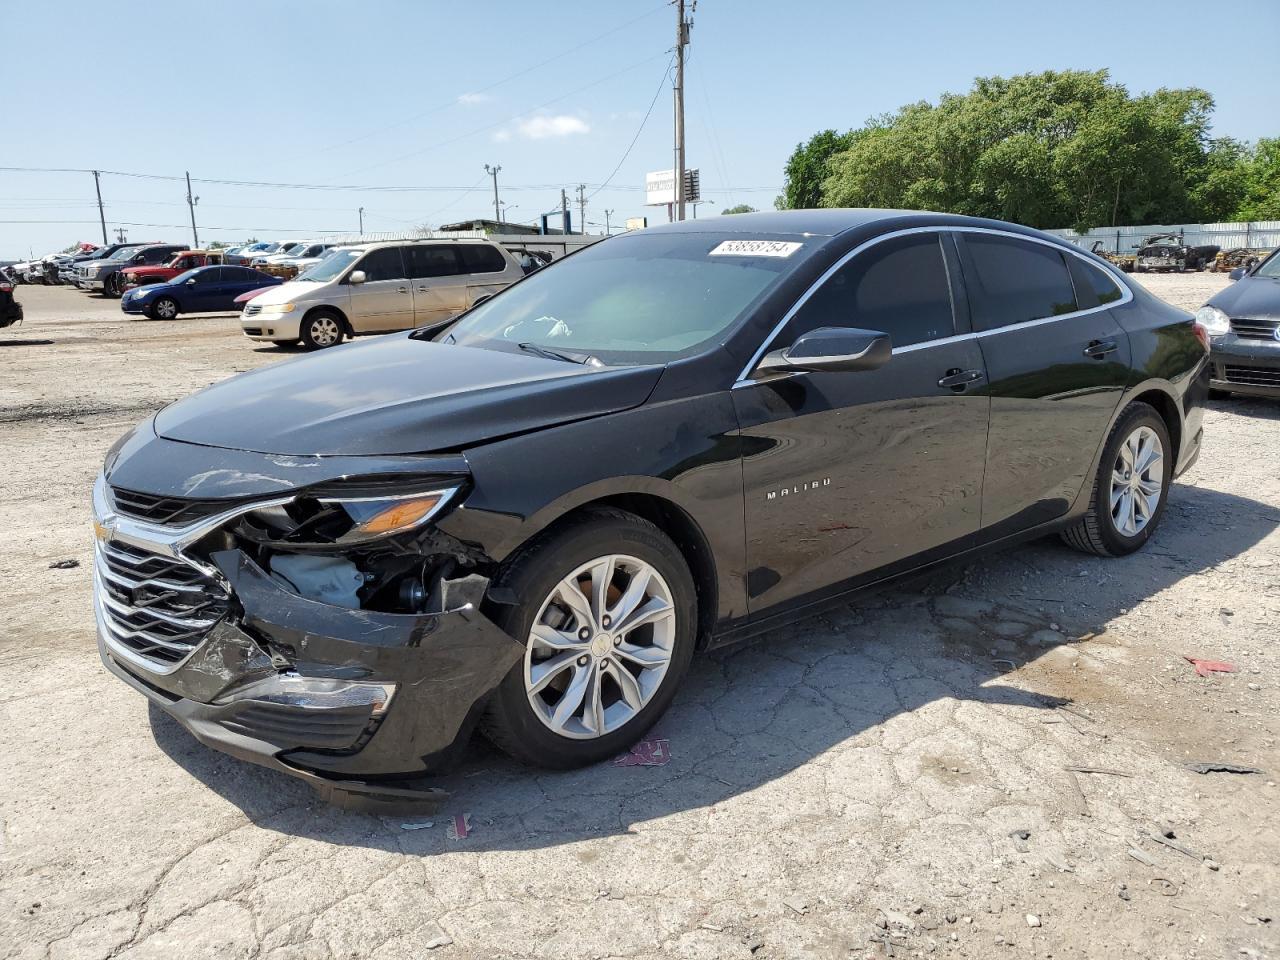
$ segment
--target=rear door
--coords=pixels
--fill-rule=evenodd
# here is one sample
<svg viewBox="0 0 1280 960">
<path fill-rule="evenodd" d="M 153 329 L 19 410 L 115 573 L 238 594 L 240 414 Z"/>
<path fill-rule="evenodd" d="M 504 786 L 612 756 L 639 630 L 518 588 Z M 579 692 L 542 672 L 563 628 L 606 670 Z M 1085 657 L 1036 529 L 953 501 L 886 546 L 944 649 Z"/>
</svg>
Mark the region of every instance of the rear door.
<svg viewBox="0 0 1280 960">
<path fill-rule="evenodd" d="M 350 293 L 349 318 L 355 333 L 380 332 L 407 329 L 414 326 L 414 300 L 406 264 L 400 247 L 388 247 L 371 251 L 355 264 L 352 272 L 363 271 L 366 278 L 363 284 L 351 284 L 349 278 L 343 281 Z"/>
<path fill-rule="evenodd" d="M 1075 281 L 1067 260 L 1080 258 L 1051 243 L 1000 233 L 965 230 L 957 233 L 973 322 L 988 372 L 991 410 L 982 511 L 985 534 L 994 538 L 1063 516 L 1079 493 L 1130 375 L 1130 346 L 1126 335 L 1083 271 Z M 1120 300 L 1121 289 L 1104 274 L 1100 280 L 1111 284 L 1110 301 Z M 1081 261 L 1084 270 L 1099 269 Z"/>
<path fill-rule="evenodd" d="M 522 271 L 496 247 L 487 243 L 477 244 L 459 245 L 458 251 L 466 278 L 466 286 L 458 312 L 469 308 L 480 298 L 493 295 L 524 275 Z"/>
<path fill-rule="evenodd" d="M 989 405 L 980 348 L 970 336 L 954 247 L 946 234 L 922 231 L 875 242 L 840 267 L 805 298 L 767 349 L 786 347 L 802 333 L 821 327 L 856 327 L 889 333 L 895 350 L 889 362 L 879 369 L 849 372 L 806 372 L 769 379 L 740 381 L 731 391 L 741 427 L 748 565 L 748 604 L 752 615 L 922 563 L 954 551 L 978 532 Z"/>
</svg>

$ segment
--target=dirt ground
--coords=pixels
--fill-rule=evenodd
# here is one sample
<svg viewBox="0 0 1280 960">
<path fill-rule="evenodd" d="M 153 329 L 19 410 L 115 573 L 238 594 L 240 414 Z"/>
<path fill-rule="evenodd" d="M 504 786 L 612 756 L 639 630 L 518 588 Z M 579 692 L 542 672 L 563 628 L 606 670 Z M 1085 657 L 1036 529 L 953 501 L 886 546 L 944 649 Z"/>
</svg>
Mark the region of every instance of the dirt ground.
<svg viewBox="0 0 1280 960">
<path fill-rule="evenodd" d="M 0 573 L 0 956 L 55 960 L 104 957 L 304 960 L 534 957 L 547 958 L 1141 957 L 1158 958 L 1280 957 L 1280 735 L 1277 628 L 1280 623 L 1280 402 L 1238 399 L 1212 405 L 1200 464 L 1175 486 L 1162 528 L 1144 553 L 1122 560 L 1088 559 L 1051 540 L 1027 545 L 699 659 L 656 735 L 670 740 L 670 763 L 547 773 L 517 767 L 478 741 L 467 764 L 441 782 L 453 798 L 436 817 L 380 819 L 326 808 L 303 784 L 206 750 L 99 665 L 90 606 L 89 488 L 110 442 L 153 408 L 211 382 L 289 355 L 246 342 L 232 316 L 131 323 L 113 303 L 62 288 L 20 288 L 27 324 L 0 335 L 0 456 L 5 464 Z M 1143 277 L 1160 296 L 1191 310 L 1227 281 L 1218 275 Z M 1238 672 L 1199 678 L 1183 654 L 1234 662 Z M 1188 761 L 1223 761 L 1262 769 L 1257 774 L 1193 773 Z M 471 835 L 449 840 L 447 824 L 469 813 Z"/>
</svg>

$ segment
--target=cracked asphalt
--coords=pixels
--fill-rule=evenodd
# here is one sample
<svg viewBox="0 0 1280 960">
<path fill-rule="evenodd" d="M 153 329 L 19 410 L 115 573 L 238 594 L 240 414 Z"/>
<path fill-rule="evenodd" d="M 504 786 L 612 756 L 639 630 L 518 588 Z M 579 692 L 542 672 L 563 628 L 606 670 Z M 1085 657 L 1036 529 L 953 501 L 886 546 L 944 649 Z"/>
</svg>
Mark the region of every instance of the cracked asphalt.
<svg viewBox="0 0 1280 960">
<path fill-rule="evenodd" d="M 1086 558 L 1049 539 L 991 556 L 779 629 L 751 643 L 697 658 L 676 704 L 651 736 L 670 741 L 666 766 L 599 766 L 564 774 L 522 769 L 477 740 L 468 761 L 440 783 L 453 797 L 435 816 L 379 818 L 327 808 L 303 784 L 209 751 L 104 670 L 96 658 L 90 604 L 89 488 L 108 444 L 151 409 L 207 383 L 282 357 L 244 342 L 230 316 L 132 324 L 113 303 L 63 289 L 22 288 L 29 321 L 0 339 L 54 342 L 0 346 L 0 451 L 5 463 L 0 567 L 0 957 L 51 960 L 127 957 L 297 960 L 465 958 L 608 958 L 1086 957 L 1199 958 L 1280 956 L 1280 869 L 1277 626 L 1280 622 L 1280 402 L 1239 399 L 1213 402 L 1200 464 L 1174 488 L 1163 526 L 1143 554 L 1115 561 Z M 1192 310 L 1226 281 L 1214 275 L 1143 277 L 1160 296 Z M 1222 761 L 1261 769 L 1260 774 L 1192 773 L 1189 762 Z M 1197 677 L 1184 655 L 1233 662 L 1237 672 Z M 470 836 L 450 840 L 448 823 L 469 813 Z"/>
</svg>

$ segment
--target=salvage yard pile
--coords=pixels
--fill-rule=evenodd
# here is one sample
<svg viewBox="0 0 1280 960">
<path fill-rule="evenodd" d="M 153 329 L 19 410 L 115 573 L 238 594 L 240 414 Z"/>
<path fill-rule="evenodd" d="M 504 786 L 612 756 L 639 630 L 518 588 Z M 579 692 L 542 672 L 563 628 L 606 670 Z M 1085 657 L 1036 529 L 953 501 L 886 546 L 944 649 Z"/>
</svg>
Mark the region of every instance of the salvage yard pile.
<svg viewBox="0 0 1280 960">
<path fill-rule="evenodd" d="M 1207 958 L 1280 956 L 1280 660 L 1274 642 L 1280 622 L 1280 402 L 1242 397 L 1210 404 L 1200 463 L 1174 486 L 1165 520 L 1146 550 L 1118 561 L 1086 558 L 1049 539 L 940 572 L 916 584 L 779 629 L 751 643 L 697 658 L 671 711 L 628 758 L 564 774 L 519 767 L 479 741 L 465 765 L 439 783 L 452 797 L 437 815 L 407 818 L 348 814 L 322 804 L 305 784 L 209 750 L 103 670 L 95 648 L 90 599 L 89 491 L 108 445 L 157 407 L 238 371 L 287 360 L 295 351 L 247 347 L 235 317 L 209 315 L 174 324 L 130 324 L 113 301 L 100 302 L 64 287 L 21 287 L 26 324 L 0 333 L 0 451 L 7 468 L 0 518 L 9 545 L 0 555 L 0 658 L 7 681 L 0 761 L 0 958 L 214 957 L 277 960 L 622 956 L 635 958 L 1074 957 Z M 1197 273 L 1138 277 L 1164 299 L 1192 311 L 1229 282 L 1223 274 Z"/>
</svg>

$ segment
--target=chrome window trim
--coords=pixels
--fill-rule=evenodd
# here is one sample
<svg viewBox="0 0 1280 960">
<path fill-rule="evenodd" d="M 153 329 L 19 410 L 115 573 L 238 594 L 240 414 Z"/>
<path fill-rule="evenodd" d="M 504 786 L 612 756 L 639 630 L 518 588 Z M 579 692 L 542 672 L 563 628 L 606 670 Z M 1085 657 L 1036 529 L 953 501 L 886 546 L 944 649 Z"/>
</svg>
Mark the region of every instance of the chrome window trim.
<svg viewBox="0 0 1280 960">
<path fill-rule="evenodd" d="M 1127 281 L 1104 269 L 1084 252 L 1073 246 L 1015 232 L 984 227 L 933 225 L 892 231 L 869 239 L 846 253 L 830 267 L 802 294 L 768 335 L 732 385 L 731 389 L 753 385 L 757 382 L 749 377 L 775 339 L 814 293 L 839 270 L 855 257 L 876 244 L 902 236 L 929 233 L 979 233 L 1011 238 L 1040 244 L 1077 257 L 1094 269 L 1100 269 L 1117 285 L 1122 294 L 1119 300 L 1089 308 L 980 331 L 975 331 L 893 348 L 894 355 L 930 347 L 972 340 L 1088 315 L 1133 301 L 1133 293 Z"/>
</svg>

